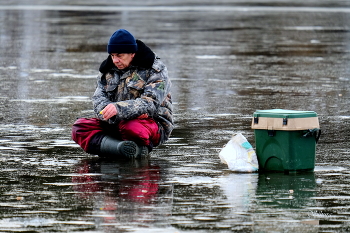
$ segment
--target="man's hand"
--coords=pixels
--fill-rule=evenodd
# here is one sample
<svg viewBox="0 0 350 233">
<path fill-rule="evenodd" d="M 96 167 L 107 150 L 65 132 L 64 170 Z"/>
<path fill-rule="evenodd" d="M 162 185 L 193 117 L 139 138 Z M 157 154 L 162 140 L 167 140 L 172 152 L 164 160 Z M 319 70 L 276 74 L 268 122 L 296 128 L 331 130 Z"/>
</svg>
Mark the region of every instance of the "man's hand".
<svg viewBox="0 0 350 233">
<path fill-rule="evenodd" d="M 144 119 L 148 118 L 148 114 L 146 113 L 144 114 L 143 114 L 136 118 L 140 119 Z"/>
<path fill-rule="evenodd" d="M 103 119 L 106 120 L 107 120 L 114 116 L 118 114 L 116 106 L 113 104 L 109 104 L 99 113 L 103 115 Z"/>
</svg>

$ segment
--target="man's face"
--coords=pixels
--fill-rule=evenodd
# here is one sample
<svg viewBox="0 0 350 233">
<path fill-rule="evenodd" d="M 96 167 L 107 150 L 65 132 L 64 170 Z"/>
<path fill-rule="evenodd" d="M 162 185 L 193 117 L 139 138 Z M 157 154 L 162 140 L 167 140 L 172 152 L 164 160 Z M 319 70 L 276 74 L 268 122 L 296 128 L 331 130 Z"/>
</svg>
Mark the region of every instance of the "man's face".
<svg viewBox="0 0 350 233">
<path fill-rule="evenodd" d="M 133 59 L 135 55 L 135 53 L 113 53 L 111 54 L 110 54 L 114 64 L 118 69 L 124 69 L 128 67 Z"/>
</svg>

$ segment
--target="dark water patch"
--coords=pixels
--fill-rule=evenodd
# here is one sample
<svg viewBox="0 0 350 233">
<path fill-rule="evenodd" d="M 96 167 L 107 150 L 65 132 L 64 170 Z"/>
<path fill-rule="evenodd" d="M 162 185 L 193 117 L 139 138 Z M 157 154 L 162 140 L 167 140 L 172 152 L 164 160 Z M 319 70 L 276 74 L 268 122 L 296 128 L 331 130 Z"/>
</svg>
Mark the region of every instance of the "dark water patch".
<svg viewBox="0 0 350 233">
<path fill-rule="evenodd" d="M 67 48 L 66 51 L 69 52 L 101 52 L 105 52 L 106 48 L 106 46 L 105 44 L 97 45 L 88 45 L 80 44 L 82 45 L 78 45 L 78 47 L 72 48 Z"/>
</svg>

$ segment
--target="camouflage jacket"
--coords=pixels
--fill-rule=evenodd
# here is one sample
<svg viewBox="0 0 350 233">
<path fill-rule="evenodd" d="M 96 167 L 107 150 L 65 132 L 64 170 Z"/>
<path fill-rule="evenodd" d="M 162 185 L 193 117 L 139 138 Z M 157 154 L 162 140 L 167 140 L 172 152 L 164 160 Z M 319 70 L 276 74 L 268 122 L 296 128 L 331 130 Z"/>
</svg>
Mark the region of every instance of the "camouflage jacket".
<svg viewBox="0 0 350 233">
<path fill-rule="evenodd" d="M 173 122 L 171 92 L 170 94 L 171 82 L 168 76 L 167 68 L 153 52 L 146 46 L 141 41 L 137 40 L 138 46 L 138 50 L 131 65 L 125 70 L 120 70 L 114 65 L 110 56 L 101 64 L 100 71 L 97 82 L 97 88 L 92 98 L 95 113 L 99 119 L 103 120 L 103 116 L 99 112 L 111 103 L 115 104 L 118 114 L 107 121 L 108 123 L 115 124 L 122 120 L 134 119 L 145 113 L 152 118 L 158 123 L 161 136 L 161 143 L 165 142 L 169 137 L 174 127 Z"/>
</svg>

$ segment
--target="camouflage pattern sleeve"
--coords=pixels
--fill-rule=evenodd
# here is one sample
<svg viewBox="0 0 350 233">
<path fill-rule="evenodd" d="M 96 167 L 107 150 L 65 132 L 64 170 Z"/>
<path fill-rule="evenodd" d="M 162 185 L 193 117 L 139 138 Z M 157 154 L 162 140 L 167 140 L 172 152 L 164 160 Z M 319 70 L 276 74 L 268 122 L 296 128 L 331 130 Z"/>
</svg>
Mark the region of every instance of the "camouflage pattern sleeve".
<svg viewBox="0 0 350 233">
<path fill-rule="evenodd" d="M 138 73 L 133 73 L 130 80 L 127 84 L 130 90 L 136 90 L 139 95 L 135 94 L 134 98 L 129 98 L 131 99 L 116 102 L 118 113 L 117 118 L 118 120 L 127 119 L 132 119 L 136 118 L 141 115 L 147 113 L 151 118 L 156 118 L 159 111 L 160 106 L 167 96 L 171 85 L 170 81 L 168 77 L 167 68 L 161 62 L 157 62 L 154 66 L 147 81 L 146 82 L 140 77 Z"/>
<path fill-rule="evenodd" d="M 103 115 L 99 113 L 109 104 L 113 102 L 108 98 L 107 92 L 105 88 L 106 84 L 107 84 L 103 74 L 101 72 L 97 79 L 97 87 L 92 98 L 93 104 L 93 108 L 95 113 L 100 120 L 103 120 Z"/>
</svg>

